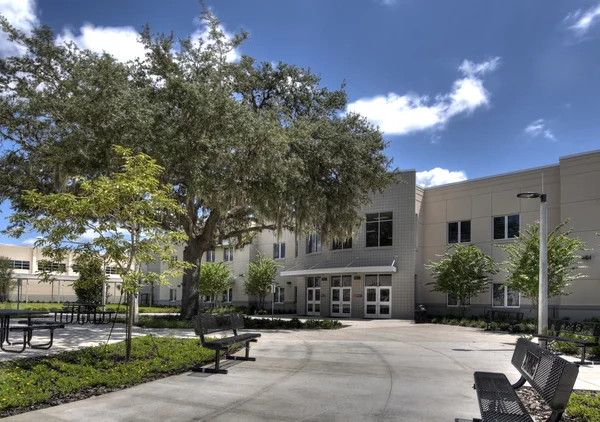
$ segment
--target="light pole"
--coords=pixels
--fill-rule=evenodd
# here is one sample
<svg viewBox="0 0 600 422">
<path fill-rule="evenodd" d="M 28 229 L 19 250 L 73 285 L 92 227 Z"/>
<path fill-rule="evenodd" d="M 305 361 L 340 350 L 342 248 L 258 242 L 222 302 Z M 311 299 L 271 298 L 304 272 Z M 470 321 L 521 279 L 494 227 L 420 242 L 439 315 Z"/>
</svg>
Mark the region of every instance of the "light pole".
<svg viewBox="0 0 600 422">
<path fill-rule="evenodd" d="M 272 290 L 272 298 L 271 302 L 272 312 L 272 321 L 274 318 L 274 310 L 275 294 L 275 290 L 278 285 L 279 284 L 273 281 L 271 284 Z"/>
<path fill-rule="evenodd" d="M 548 272 L 547 249 L 547 198 L 545 193 L 529 192 L 526 192 L 516 195 L 520 198 L 540 198 L 540 227 L 539 234 L 540 240 L 539 263 L 539 286 L 538 309 L 538 334 L 543 335 L 547 335 L 548 331 Z M 546 348 L 546 340 L 540 339 L 540 343 L 542 347 Z"/>
</svg>

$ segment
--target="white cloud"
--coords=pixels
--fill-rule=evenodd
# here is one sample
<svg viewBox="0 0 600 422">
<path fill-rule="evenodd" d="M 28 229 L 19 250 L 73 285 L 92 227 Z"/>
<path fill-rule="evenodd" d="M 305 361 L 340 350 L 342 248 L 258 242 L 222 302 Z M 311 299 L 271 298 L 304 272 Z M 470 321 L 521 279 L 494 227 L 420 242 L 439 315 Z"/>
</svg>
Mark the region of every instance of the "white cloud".
<svg viewBox="0 0 600 422">
<path fill-rule="evenodd" d="M 0 12 L 15 28 L 28 34 L 39 22 L 36 13 L 36 4 L 35 0 L 0 0 Z M 19 46 L 14 43 L 9 41 L 5 33 L 0 32 L 0 57 L 4 57 L 12 55 L 18 55 L 22 54 L 24 50 Z"/>
<path fill-rule="evenodd" d="M 574 32 L 579 36 L 584 36 L 590 29 L 594 25 L 600 21 L 600 3 L 599 3 L 585 11 L 579 9 L 574 12 L 569 13 L 564 20 L 567 24 L 569 29 Z"/>
<path fill-rule="evenodd" d="M 77 37 L 70 29 L 64 29 L 62 33 L 57 36 L 56 43 L 61 44 L 71 41 L 76 43 L 79 48 L 83 49 L 87 49 L 100 54 L 104 52 L 111 54 L 118 60 L 123 62 L 145 56 L 145 51 L 144 46 L 138 41 L 139 33 L 132 27 L 97 27 L 87 22 L 80 28 Z"/>
<path fill-rule="evenodd" d="M 452 171 L 437 167 L 431 170 L 419 172 L 416 173 L 416 184 L 425 187 L 435 186 L 467 180 L 467 174 L 463 171 Z"/>
<path fill-rule="evenodd" d="M 26 246 L 33 247 L 36 241 L 42 237 L 35 237 L 33 238 L 29 238 L 22 241 L 22 245 Z"/>
<path fill-rule="evenodd" d="M 500 58 L 496 57 L 487 61 L 475 63 L 465 59 L 458 69 L 462 73 L 462 77 L 453 82 L 450 92 L 445 94 L 438 94 L 432 101 L 428 96 L 409 92 L 401 96 L 395 93 L 390 93 L 386 96 L 379 96 L 367 98 L 362 98 L 348 105 L 347 111 L 361 114 L 378 126 L 384 133 L 392 135 L 403 135 L 429 129 L 442 129 L 451 118 L 461 114 L 468 114 L 481 107 L 489 105 L 490 95 L 483 85 L 483 75 L 493 71 L 497 68 L 500 62 Z"/>
<path fill-rule="evenodd" d="M 554 142 L 558 140 L 554 134 L 547 126 L 544 119 L 539 119 L 530 123 L 524 130 L 524 132 L 532 137 L 542 136 L 547 139 Z"/>
<path fill-rule="evenodd" d="M 57 35 L 56 44 L 62 44 L 69 41 L 77 44 L 79 48 L 86 49 L 99 53 L 106 52 L 114 56 L 117 60 L 125 62 L 139 57 L 144 58 L 145 52 L 143 44 L 138 42 L 139 32 L 132 26 L 113 27 L 109 26 L 104 27 L 86 23 L 77 30 L 65 28 Z M 0 13 L 5 16 L 14 27 L 24 32 L 28 33 L 40 23 L 36 11 L 36 0 L 0 0 Z M 0 57 L 23 54 L 24 50 L 8 40 L 4 34 L 0 32 Z M 192 35 L 192 39 L 196 42 L 201 38 L 206 38 L 209 30 L 200 21 L 198 29 Z M 241 55 L 237 49 L 227 54 L 228 61 L 238 60 Z M 234 35 L 225 30 L 222 24 L 219 28 L 230 40 Z"/>
</svg>

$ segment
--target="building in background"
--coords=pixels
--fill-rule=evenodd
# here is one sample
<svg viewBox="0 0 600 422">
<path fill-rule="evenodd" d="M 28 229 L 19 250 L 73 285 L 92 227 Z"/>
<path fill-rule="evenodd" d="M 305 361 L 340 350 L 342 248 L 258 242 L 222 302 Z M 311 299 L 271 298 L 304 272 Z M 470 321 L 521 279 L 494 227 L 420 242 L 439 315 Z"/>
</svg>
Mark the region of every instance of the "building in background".
<svg viewBox="0 0 600 422">
<path fill-rule="evenodd" d="M 548 200 L 548 230 L 569 218 L 569 226 L 574 228 L 572 235 L 579 237 L 595 250 L 600 242 L 600 174 L 600 151 L 559 158 L 558 164 L 429 188 L 417 187 L 415 170 L 403 171 L 401 182 L 391 186 L 382 193 L 373 195 L 371 204 L 363 209 L 364 221 L 355 236 L 342 242 L 321 239 L 318 233 L 296 239 L 294 233 L 284 232 L 279 238 L 272 232 L 259 233 L 251 244 L 241 249 L 225 244 L 205 254 L 201 261 L 223 262 L 232 268 L 231 287 L 217 299 L 218 304 L 240 306 L 258 303 L 256 299 L 245 295 L 244 284 L 249 263 L 256 259 L 258 252 L 279 262 L 282 266 L 275 280 L 278 284 L 275 292 L 267 296 L 264 307 L 271 309 L 271 300 L 276 310 L 314 316 L 344 318 L 413 318 L 415 306 L 424 305 L 430 313 L 445 314 L 457 312 L 457 302 L 451 297 L 431 290 L 432 276 L 423 266 L 455 243 L 474 244 L 499 263 L 505 260 L 504 252 L 494 245 L 511 242 L 519 231 L 539 220 L 539 201 L 518 199 L 517 193 L 530 191 L 545 192 Z M 550 302 L 550 316 L 578 319 L 600 315 L 600 259 L 593 250 L 586 253 L 586 277 L 571 284 L 572 295 L 553 298 Z M 0 253 L 14 260 L 15 271 L 24 283 L 22 300 L 50 300 L 50 286 L 38 284 L 35 272 L 39 251 L 27 247 L 1 246 Z M 521 309 L 527 316 L 532 304 L 509 288 L 503 288 L 504 272 L 493 276 L 488 292 L 472 299 L 468 306 L 470 314 L 481 314 L 490 309 L 509 310 Z M 179 305 L 181 301 L 181 277 L 166 286 L 146 286 L 141 290 L 140 304 L 164 304 Z M 57 276 L 61 281 L 54 289 L 63 301 L 75 297 L 68 283 L 77 277 L 70 263 L 66 261 L 67 274 Z M 111 301 L 118 300 L 118 276 L 111 275 Z M 147 271 L 161 272 L 161 262 L 148 265 Z M 178 259 L 183 259 L 183 247 L 178 249 Z"/>
</svg>

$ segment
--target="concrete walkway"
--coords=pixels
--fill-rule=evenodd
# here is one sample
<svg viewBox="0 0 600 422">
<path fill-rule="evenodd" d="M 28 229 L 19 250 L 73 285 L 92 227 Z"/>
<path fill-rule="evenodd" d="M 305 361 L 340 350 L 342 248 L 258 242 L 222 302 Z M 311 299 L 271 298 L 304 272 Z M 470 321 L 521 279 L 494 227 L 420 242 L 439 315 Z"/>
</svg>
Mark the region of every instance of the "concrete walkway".
<svg viewBox="0 0 600 422">
<path fill-rule="evenodd" d="M 350 327 L 333 331 L 265 331 L 251 352 L 257 362 L 227 361 L 229 375 L 215 375 L 188 373 L 163 379 L 105 395 L 7 418 L 11 421 L 43 420 L 48 422 L 61 421 L 380 421 L 448 421 L 457 417 L 470 418 L 479 416 L 475 392 L 472 388 L 474 370 L 504 372 L 514 381 L 519 375 L 510 363 L 516 335 L 484 332 L 480 329 L 424 324 L 416 325 L 405 321 L 389 320 L 369 321 L 345 321 Z M 576 388 L 600 390 L 600 365 L 581 366 Z M 150 331 L 159 335 L 193 336 L 192 330 L 139 330 L 137 335 Z M 95 331 L 99 338 L 99 327 L 83 327 L 70 328 Z"/>
</svg>

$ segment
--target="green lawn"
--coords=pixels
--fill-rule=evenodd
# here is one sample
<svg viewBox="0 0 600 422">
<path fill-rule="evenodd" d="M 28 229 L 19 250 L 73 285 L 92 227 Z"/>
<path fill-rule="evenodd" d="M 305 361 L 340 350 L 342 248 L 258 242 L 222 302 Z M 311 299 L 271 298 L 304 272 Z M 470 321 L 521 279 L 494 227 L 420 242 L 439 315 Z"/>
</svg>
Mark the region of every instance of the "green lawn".
<svg viewBox="0 0 600 422">
<path fill-rule="evenodd" d="M 62 303 L 20 303 L 19 309 L 49 311 L 62 308 Z M 177 313 L 181 310 L 179 307 L 153 307 L 139 306 L 139 313 Z M 17 309 L 17 303 L 13 302 L 9 303 L 0 303 L 0 309 Z M 116 311 L 118 306 L 117 304 L 106 304 L 106 310 Z M 126 307 L 122 304 L 119 308 L 120 312 L 124 312 Z"/>
<path fill-rule="evenodd" d="M 197 365 L 201 365 L 214 359 L 214 351 L 203 349 L 198 339 L 155 338 L 150 336 L 133 338 L 132 357 L 130 361 L 124 361 L 124 343 L 118 343 L 113 345 L 92 347 L 79 350 L 60 353 L 47 357 L 28 359 L 18 359 L 0 363 L 0 417 L 4 417 L 9 409 L 25 408 L 79 393 L 103 387 L 108 390 L 135 385 L 154 378 L 161 374 L 172 374 L 184 372 Z"/>
</svg>

